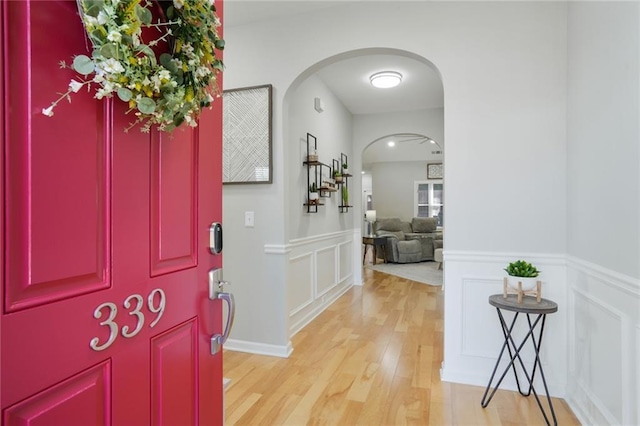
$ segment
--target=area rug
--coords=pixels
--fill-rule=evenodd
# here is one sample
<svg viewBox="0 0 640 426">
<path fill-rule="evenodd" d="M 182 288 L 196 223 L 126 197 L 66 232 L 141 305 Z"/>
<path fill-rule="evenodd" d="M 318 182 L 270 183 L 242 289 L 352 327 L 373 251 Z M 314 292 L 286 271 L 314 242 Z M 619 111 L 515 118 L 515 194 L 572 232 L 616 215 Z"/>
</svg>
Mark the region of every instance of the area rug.
<svg viewBox="0 0 640 426">
<path fill-rule="evenodd" d="M 366 268 L 422 283 L 431 285 L 438 286 L 443 284 L 443 271 L 437 269 L 437 263 L 432 261 L 424 261 L 426 262 L 401 264 L 391 263 L 379 263 L 375 265 L 367 264 L 364 267 Z"/>
</svg>

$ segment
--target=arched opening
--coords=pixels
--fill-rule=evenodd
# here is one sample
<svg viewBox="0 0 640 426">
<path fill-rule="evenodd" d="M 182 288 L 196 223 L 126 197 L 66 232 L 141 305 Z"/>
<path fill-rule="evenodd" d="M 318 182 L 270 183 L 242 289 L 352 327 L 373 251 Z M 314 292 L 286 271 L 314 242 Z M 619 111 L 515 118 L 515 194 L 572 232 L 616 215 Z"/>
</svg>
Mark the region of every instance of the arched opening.
<svg viewBox="0 0 640 426">
<path fill-rule="evenodd" d="M 378 217 L 399 217 L 409 221 L 412 217 L 437 217 L 439 229 L 444 226 L 444 209 L 442 197 L 434 201 L 433 194 L 425 192 L 419 193 L 415 192 L 424 187 L 423 191 L 428 191 L 430 183 L 437 184 L 441 196 L 443 181 L 442 177 L 434 174 L 434 165 L 443 165 L 444 143 L 429 135 L 421 133 L 395 133 L 379 137 L 363 148 L 362 159 L 362 204 L 365 210 L 375 210 Z M 374 180 L 378 185 L 377 198 L 374 194 Z M 401 179 L 396 172 L 397 168 L 403 170 Z M 369 227 L 366 223 L 363 232 Z"/>
<path fill-rule="evenodd" d="M 352 195 L 362 193 L 362 184 L 359 178 L 362 172 L 362 155 L 366 147 L 381 137 L 397 134 L 408 140 L 413 136 L 429 136 L 443 146 L 444 141 L 444 98 L 441 74 L 434 64 L 422 56 L 405 50 L 386 48 L 367 48 L 345 52 L 322 60 L 308 67 L 295 78 L 283 97 L 283 139 L 286 147 L 284 151 L 285 175 L 285 200 L 286 220 L 285 239 L 301 238 L 315 233 L 313 224 L 306 225 L 297 220 L 304 194 L 297 190 L 302 184 L 299 163 L 304 154 L 305 145 L 303 140 L 306 133 L 300 126 L 301 119 L 299 109 L 308 107 L 313 100 L 308 94 L 299 93 L 304 89 L 304 83 L 316 78 L 331 89 L 352 115 L 352 131 L 350 137 L 350 171 L 356 177 L 350 184 L 349 190 Z M 389 100 L 389 92 L 383 93 L 372 88 L 369 79 L 372 74 L 383 69 L 397 69 L 403 74 L 403 81 L 399 88 L 404 91 Z M 360 229 L 365 209 L 359 195 L 351 198 L 353 202 L 353 219 L 350 224 Z M 374 99 L 374 95 L 385 96 L 386 101 L 379 102 Z M 374 125 L 369 125 L 366 121 L 372 121 Z M 319 113 L 315 118 L 321 117 L 323 113 Z M 300 101 L 306 95 L 308 99 Z"/>
<path fill-rule="evenodd" d="M 285 240 L 296 242 L 289 257 L 295 259 L 286 280 L 292 335 L 297 331 L 305 316 L 312 316 L 312 309 L 321 310 L 338 294 L 343 283 L 362 284 L 362 238 L 367 199 L 362 196 L 363 153 L 368 146 L 391 135 L 398 137 L 399 144 L 425 151 L 434 147 L 444 147 L 444 92 L 441 76 L 436 67 L 424 57 L 399 49 L 369 48 L 345 52 L 322 60 L 308 67 L 294 79 L 283 97 L 283 128 Z M 329 165 L 346 153 L 351 176 L 348 185 L 351 208 L 346 212 L 338 209 L 336 197 L 331 195 L 321 200 L 322 205 L 308 212 L 307 203 L 310 169 L 304 164 L 307 157 L 307 134 L 312 134 L 319 162 Z M 404 77 L 402 83 L 394 89 L 376 89 L 368 81 L 372 74 L 387 69 L 398 70 Z M 412 188 L 407 189 L 411 199 L 403 200 L 409 213 L 403 214 L 403 220 L 411 222 L 413 201 Z M 423 173 L 419 181 L 426 178 L 428 156 L 421 155 Z M 334 254 L 327 256 L 325 248 L 334 244 Z M 440 152 L 440 165 L 444 158 Z"/>
</svg>

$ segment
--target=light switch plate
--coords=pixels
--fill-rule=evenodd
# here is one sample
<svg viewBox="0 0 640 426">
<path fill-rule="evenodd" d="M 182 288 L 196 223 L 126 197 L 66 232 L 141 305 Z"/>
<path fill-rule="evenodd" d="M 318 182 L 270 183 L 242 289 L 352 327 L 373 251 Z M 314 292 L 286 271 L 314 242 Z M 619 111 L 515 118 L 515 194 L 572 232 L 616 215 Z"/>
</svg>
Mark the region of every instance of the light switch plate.
<svg viewBox="0 0 640 426">
<path fill-rule="evenodd" d="M 254 212 L 252 211 L 246 211 L 245 214 L 245 227 L 254 227 Z"/>
</svg>

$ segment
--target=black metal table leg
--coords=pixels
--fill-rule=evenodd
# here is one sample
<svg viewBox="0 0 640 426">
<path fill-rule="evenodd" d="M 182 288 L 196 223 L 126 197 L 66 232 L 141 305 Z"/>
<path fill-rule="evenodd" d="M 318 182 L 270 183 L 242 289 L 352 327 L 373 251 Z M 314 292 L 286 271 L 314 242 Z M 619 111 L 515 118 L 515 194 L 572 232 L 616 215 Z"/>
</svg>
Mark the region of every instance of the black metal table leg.
<svg viewBox="0 0 640 426">
<path fill-rule="evenodd" d="M 502 295 L 494 295 L 489 298 L 490 304 L 496 307 L 504 338 L 504 342 L 484 393 L 481 402 L 483 408 L 487 407 L 509 370 L 513 371 L 519 393 L 524 396 L 529 396 L 532 392 L 547 424 L 551 425 L 547 412 L 543 407 L 534 385 L 535 376 L 538 371 L 543 383 L 554 425 L 557 425 L 557 421 L 540 359 L 540 350 L 546 319 L 546 315 L 557 311 L 557 305 L 553 302 L 543 299 L 544 304 L 536 304 L 534 299 L 525 297 L 522 305 L 515 303 L 515 294 L 510 300 Z M 516 344 L 513 335 L 513 331 L 520 313 L 525 313 L 529 329 L 520 344 Z M 530 338 L 536 355 L 530 376 L 526 368 L 523 360 L 520 355 L 522 349 Z M 506 348 L 509 354 L 509 362 L 494 387 L 493 391 L 489 394 L 490 390 L 501 360 Z M 529 385 L 529 389 L 523 393 L 516 367 L 516 358 Z M 515 312 L 513 319 L 508 326 L 500 309 L 505 309 Z M 540 322 L 540 330 L 536 339 L 535 329 Z M 531 314 L 538 314 L 532 323 Z"/>
</svg>

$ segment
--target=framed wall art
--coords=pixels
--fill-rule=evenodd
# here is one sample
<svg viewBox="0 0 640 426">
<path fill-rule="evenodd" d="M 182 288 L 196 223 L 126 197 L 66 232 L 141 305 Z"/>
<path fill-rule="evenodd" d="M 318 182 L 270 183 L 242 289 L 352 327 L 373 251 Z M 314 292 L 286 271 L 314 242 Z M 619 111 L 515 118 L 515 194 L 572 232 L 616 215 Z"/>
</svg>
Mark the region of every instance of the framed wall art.
<svg viewBox="0 0 640 426">
<path fill-rule="evenodd" d="M 227 90 L 223 91 L 223 184 L 259 184 L 272 183 L 272 84 Z"/>
<path fill-rule="evenodd" d="M 427 179 L 442 179 L 443 177 L 443 167 L 442 163 L 428 163 L 427 166 Z"/>
</svg>

